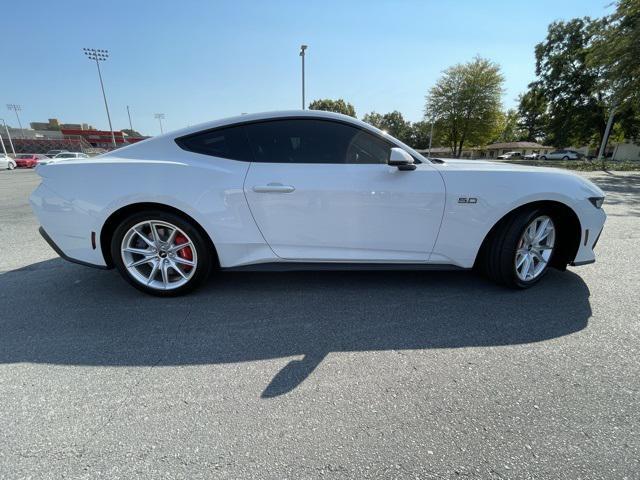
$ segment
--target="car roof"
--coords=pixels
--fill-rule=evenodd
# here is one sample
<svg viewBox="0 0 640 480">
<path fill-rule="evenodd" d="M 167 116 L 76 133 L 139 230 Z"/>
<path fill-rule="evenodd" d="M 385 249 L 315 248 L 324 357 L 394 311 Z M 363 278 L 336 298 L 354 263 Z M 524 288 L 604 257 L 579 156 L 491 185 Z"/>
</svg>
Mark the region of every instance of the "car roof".
<svg viewBox="0 0 640 480">
<path fill-rule="evenodd" d="M 173 140 L 180 137 L 216 128 L 251 122 L 292 118 L 326 119 L 350 124 L 386 138 L 393 143 L 405 148 L 420 158 L 427 159 L 414 149 L 403 143 L 398 139 L 379 129 L 354 117 L 332 112 L 316 110 L 282 110 L 239 115 L 202 123 L 154 137 L 100 155 L 100 157 L 127 156 L 126 150 L 130 155 L 135 151 L 142 151 L 152 143 Z"/>
</svg>

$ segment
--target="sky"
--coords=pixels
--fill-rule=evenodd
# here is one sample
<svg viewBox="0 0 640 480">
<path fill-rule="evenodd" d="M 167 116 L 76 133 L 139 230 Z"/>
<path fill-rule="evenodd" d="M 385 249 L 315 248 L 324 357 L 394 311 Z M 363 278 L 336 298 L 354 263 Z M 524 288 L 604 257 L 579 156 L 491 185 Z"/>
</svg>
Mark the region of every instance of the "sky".
<svg viewBox="0 0 640 480">
<path fill-rule="evenodd" d="M 95 1 L 8 0 L 0 10 L 3 36 L 0 45 L 0 118 L 17 127 L 16 115 L 5 107 L 9 103 L 21 105 L 21 124 L 55 118 L 65 123 L 89 123 L 100 129 L 109 129 L 96 68 L 82 53 L 82 47 L 108 49 L 111 57 L 101 65 L 113 126 L 117 130 L 129 127 L 126 106 L 130 106 L 133 128 L 149 136 L 160 133 L 154 113 L 165 113 L 164 132 L 219 118 L 263 111 L 301 108 L 301 73 L 300 44 L 307 44 L 306 67 L 306 102 L 320 98 L 342 98 L 354 105 L 359 118 L 371 111 L 382 113 L 399 110 L 407 120 L 417 121 L 423 118 L 425 95 L 446 68 L 480 55 L 500 64 L 505 80 L 504 107 L 517 106 L 517 97 L 535 77 L 534 45 L 544 40 L 549 22 L 583 16 L 600 17 L 612 11 L 611 0 L 466 0 L 446 1 L 424 0 L 224 1 L 202 0 Z"/>
</svg>

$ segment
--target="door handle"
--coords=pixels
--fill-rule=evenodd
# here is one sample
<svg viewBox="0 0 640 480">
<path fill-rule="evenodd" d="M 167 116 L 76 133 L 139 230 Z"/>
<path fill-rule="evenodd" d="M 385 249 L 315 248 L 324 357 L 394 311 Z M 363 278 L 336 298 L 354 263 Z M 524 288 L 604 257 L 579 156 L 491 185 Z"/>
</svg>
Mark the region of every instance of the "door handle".
<svg viewBox="0 0 640 480">
<path fill-rule="evenodd" d="M 253 191 L 257 193 L 291 193 L 295 191 L 295 187 L 289 185 L 285 185 L 278 183 L 269 183 L 268 185 L 258 186 L 253 186 Z"/>
</svg>

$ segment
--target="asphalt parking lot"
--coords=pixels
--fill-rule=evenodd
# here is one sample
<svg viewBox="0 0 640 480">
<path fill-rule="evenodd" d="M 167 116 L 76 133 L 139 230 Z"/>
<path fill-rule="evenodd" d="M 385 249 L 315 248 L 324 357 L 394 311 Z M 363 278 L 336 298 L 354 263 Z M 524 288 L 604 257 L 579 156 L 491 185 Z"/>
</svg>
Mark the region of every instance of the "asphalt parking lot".
<svg viewBox="0 0 640 480">
<path fill-rule="evenodd" d="M 640 478 L 640 179 L 640 173 L 589 174 L 607 193 L 608 220 L 597 250 L 597 264 L 549 274 L 542 284 L 525 292 L 508 291 L 466 272 L 226 273 L 217 275 L 197 293 L 183 298 L 160 299 L 142 295 L 123 281 L 115 271 L 100 271 L 61 261 L 39 236 L 27 197 L 39 181 L 33 171 L 0 171 L 0 478 L 187 478 L 572 478 Z"/>
</svg>

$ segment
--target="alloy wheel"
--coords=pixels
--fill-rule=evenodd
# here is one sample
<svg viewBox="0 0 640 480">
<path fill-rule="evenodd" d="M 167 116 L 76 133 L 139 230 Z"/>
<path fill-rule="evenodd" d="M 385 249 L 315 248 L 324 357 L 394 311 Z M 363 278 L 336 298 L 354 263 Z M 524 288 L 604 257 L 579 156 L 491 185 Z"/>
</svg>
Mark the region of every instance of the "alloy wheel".
<svg viewBox="0 0 640 480">
<path fill-rule="evenodd" d="M 556 229 L 553 221 L 549 216 L 543 215 L 537 217 L 526 227 L 517 244 L 517 248 L 515 256 L 515 267 L 516 273 L 519 279 L 526 282 L 536 279 L 544 272 L 547 267 L 552 254 L 555 243 Z"/>
<path fill-rule="evenodd" d="M 170 290 L 178 288 L 188 283 L 196 271 L 198 263 L 197 253 L 194 243 L 184 231 L 169 222 L 158 220 L 148 220 L 139 223 L 130 228 L 124 236 L 121 245 L 121 255 L 123 263 L 131 277 L 144 286 L 159 290 Z"/>
</svg>

